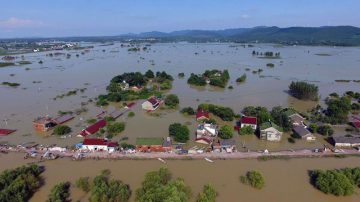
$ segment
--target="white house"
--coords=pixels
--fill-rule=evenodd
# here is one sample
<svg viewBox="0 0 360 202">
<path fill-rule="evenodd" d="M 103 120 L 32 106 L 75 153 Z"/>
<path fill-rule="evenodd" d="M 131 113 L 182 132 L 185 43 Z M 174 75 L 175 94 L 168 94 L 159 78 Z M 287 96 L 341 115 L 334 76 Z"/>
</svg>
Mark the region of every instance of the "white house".
<svg viewBox="0 0 360 202">
<path fill-rule="evenodd" d="M 200 138 L 204 136 L 212 137 L 216 137 L 218 134 L 217 126 L 212 124 L 200 124 L 197 126 L 196 135 L 197 133 L 197 138 Z"/>
<path fill-rule="evenodd" d="M 142 104 L 142 108 L 145 110 L 149 111 L 153 111 L 157 109 L 160 105 L 161 104 L 161 100 L 156 98 L 157 97 L 152 96 L 154 97 L 147 98 L 149 99 L 143 103 Z"/>
<path fill-rule="evenodd" d="M 98 151 L 103 151 L 114 152 L 118 146 L 119 146 L 117 142 L 112 142 L 105 139 L 87 138 L 86 139 L 85 138 L 81 147 L 81 150 Z"/>
<path fill-rule="evenodd" d="M 282 136 L 282 132 L 280 127 L 279 127 L 275 124 L 270 122 L 266 122 L 266 123 L 261 124 L 260 129 L 260 138 L 264 140 L 273 141 L 280 141 Z"/>
</svg>

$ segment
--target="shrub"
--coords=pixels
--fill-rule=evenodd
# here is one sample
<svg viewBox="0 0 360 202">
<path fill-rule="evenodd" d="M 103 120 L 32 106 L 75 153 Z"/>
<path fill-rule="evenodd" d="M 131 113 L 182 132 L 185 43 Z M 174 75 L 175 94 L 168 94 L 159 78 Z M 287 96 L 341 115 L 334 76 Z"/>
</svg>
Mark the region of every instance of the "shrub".
<svg viewBox="0 0 360 202">
<path fill-rule="evenodd" d="M 68 199 L 70 195 L 69 191 L 70 185 L 70 183 L 68 182 L 64 182 L 56 185 L 52 188 L 51 192 L 48 197 L 47 202 L 60 202 L 58 201 L 65 202 L 70 200 Z"/>
<path fill-rule="evenodd" d="M 264 187 L 265 183 L 265 181 L 263 177 L 260 172 L 256 171 L 250 171 L 248 172 L 247 172 L 246 176 L 240 176 L 240 180 L 243 184 L 247 184 L 257 189 L 262 189 Z"/>
<path fill-rule="evenodd" d="M 239 135 L 249 135 L 254 133 L 254 131 L 252 127 L 250 126 L 245 126 L 239 129 Z"/>
<path fill-rule="evenodd" d="M 320 126 L 317 128 L 317 132 L 322 135 L 325 136 L 332 136 L 334 132 L 334 130 L 330 127 L 332 126 L 326 125 L 322 125 L 324 126 Z"/>
<path fill-rule="evenodd" d="M 182 109 L 181 112 L 181 113 L 190 115 L 194 115 L 195 114 L 195 110 L 191 107 L 186 107 Z"/>
<path fill-rule="evenodd" d="M 75 183 L 76 187 L 84 191 L 85 192 L 89 192 L 90 190 L 90 186 L 89 177 L 80 177 Z"/>
<path fill-rule="evenodd" d="M 197 198 L 196 202 L 215 202 L 215 200 L 218 194 L 213 186 L 209 184 L 208 184 L 203 187 L 203 191 L 200 193 L 199 194 Z"/>
<path fill-rule="evenodd" d="M 175 108 L 179 103 L 179 99 L 177 95 L 173 94 L 170 94 L 166 96 L 165 101 L 165 105 L 171 108 Z"/>
<path fill-rule="evenodd" d="M 65 125 L 59 125 L 54 128 L 54 133 L 55 135 L 59 135 L 60 137 L 60 135 L 64 135 L 68 134 L 72 131 L 70 127 Z"/>
<path fill-rule="evenodd" d="M 245 81 L 247 77 L 248 76 L 244 73 L 243 75 L 236 79 L 236 82 L 240 83 Z"/>
</svg>

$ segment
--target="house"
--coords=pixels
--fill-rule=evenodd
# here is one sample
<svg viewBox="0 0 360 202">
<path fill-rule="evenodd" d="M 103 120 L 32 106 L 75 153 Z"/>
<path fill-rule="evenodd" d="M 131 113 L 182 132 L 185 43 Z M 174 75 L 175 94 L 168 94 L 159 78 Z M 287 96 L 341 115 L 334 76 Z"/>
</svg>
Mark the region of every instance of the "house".
<svg viewBox="0 0 360 202">
<path fill-rule="evenodd" d="M 305 118 L 303 117 L 294 110 L 294 109 L 289 108 L 284 111 L 284 112 L 288 117 L 293 125 L 296 126 L 305 126 L 304 122 L 305 120 Z"/>
<path fill-rule="evenodd" d="M 202 120 L 206 120 L 209 119 L 209 112 L 202 110 L 198 110 L 196 113 L 196 120 L 198 121 Z"/>
<path fill-rule="evenodd" d="M 248 126 L 249 126 L 254 130 L 258 129 L 257 128 L 257 119 L 256 117 L 246 116 L 242 116 L 240 120 L 241 128 Z"/>
<path fill-rule="evenodd" d="M 17 130 L 5 129 L 0 128 L 0 136 L 5 136 L 10 134 L 16 131 Z"/>
<path fill-rule="evenodd" d="M 108 115 L 114 119 L 116 119 L 124 114 L 129 111 L 129 108 L 123 108 L 119 110 L 115 110 L 109 113 L 110 114 Z"/>
<path fill-rule="evenodd" d="M 157 109 L 160 105 L 161 103 L 161 99 L 159 99 L 154 96 L 153 96 L 149 98 L 143 103 L 142 104 L 142 108 L 145 110 L 149 111 L 153 111 Z"/>
<path fill-rule="evenodd" d="M 316 140 L 316 138 L 309 130 L 302 126 L 294 126 L 293 129 L 294 133 L 303 139 L 307 140 L 308 141 L 312 141 Z"/>
<path fill-rule="evenodd" d="M 38 131 L 47 131 L 51 129 L 57 125 L 59 125 L 71 120 L 75 117 L 74 116 L 70 114 L 64 114 L 66 115 L 59 116 L 55 118 L 45 117 L 40 117 L 36 118 L 33 122 L 33 128 Z"/>
<path fill-rule="evenodd" d="M 167 152 L 171 151 L 171 143 L 167 137 L 166 139 L 159 137 L 152 137 L 150 138 L 137 138 L 136 141 L 136 151 L 141 152 Z"/>
<path fill-rule="evenodd" d="M 349 137 L 342 136 L 338 137 L 333 137 L 333 142 L 335 147 L 355 147 L 360 146 L 360 137 Z"/>
<path fill-rule="evenodd" d="M 212 137 L 216 137 L 218 134 L 218 128 L 217 126 L 212 124 L 208 124 L 204 123 L 205 124 L 199 124 L 197 127 L 196 134 L 198 139 L 199 138 L 205 136 Z"/>
<path fill-rule="evenodd" d="M 355 128 L 360 129 L 360 116 L 352 115 L 350 115 L 348 119 L 348 122 L 355 127 Z"/>
<path fill-rule="evenodd" d="M 36 118 L 33 122 L 33 127 L 35 130 L 45 132 L 49 130 L 57 125 L 51 118 L 47 117 L 40 117 Z"/>
<path fill-rule="evenodd" d="M 103 151 L 114 152 L 119 146 L 117 142 L 112 142 L 105 139 L 89 138 L 85 138 L 81 147 L 82 150 L 99 151 Z"/>
<path fill-rule="evenodd" d="M 278 126 L 275 124 L 271 122 L 266 122 L 260 125 L 260 139 L 271 141 L 280 141 L 282 136 L 282 129 Z"/>
<path fill-rule="evenodd" d="M 120 85 L 119 83 L 121 89 L 124 91 L 129 90 L 129 85 L 124 79 L 123 81 Z"/>
<path fill-rule="evenodd" d="M 213 151 L 218 152 L 222 152 L 231 153 L 235 151 L 236 149 L 236 141 L 232 139 L 224 139 L 226 140 L 221 140 L 214 144 L 213 147 Z"/>
<path fill-rule="evenodd" d="M 98 121 L 92 125 L 91 125 L 84 129 L 80 132 L 80 135 L 84 137 L 95 133 L 99 131 L 101 127 L 102 128 L 106 126 L 106 121 L 102 119 Z"/>
</svg>

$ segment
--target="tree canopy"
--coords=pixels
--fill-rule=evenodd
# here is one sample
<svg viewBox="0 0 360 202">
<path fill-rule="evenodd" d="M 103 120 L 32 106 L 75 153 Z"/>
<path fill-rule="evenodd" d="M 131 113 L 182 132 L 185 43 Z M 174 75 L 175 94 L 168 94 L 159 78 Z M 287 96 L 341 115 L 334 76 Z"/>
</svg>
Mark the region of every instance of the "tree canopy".
<svg viewBox="0 0 360 202">
<path fill-rule="evenodd" d="M 68 182 L 61 182 L 63 183 L 56 184 L 52 189 L 50 193 L 46 202 L 66 202 L 71 200 L 69 200 L 70 192 L 69 194 L 70 183 Z"/>
<path fill-rule="evenodd" d="M 179 99 L 177 95 L 173 94 L 170 94 L 166 96 L 165 99 L 165 105 L 171 108 L 175 108 L 179 103 Z"/>
<path fill-rule="evenodd" d="M 247 184 L 257 189 L 262 189 L 264 187 L 265 183 L 265 181 L 261 173 L 257 171 L 250 171 L 248 172 L 247 172 L 246 176 L 242 176 L 241 175 L 240 180 L 243 184 Z"/>
<path fill-rule="evenodd" d="M 211 184 L 206 184 L 208 185 L 204 185 L 203 190 L 198 196 L 196 202 L 215 202 L 216 198 L 218 194 L 215 189 Z"/>
<path fill-rule="evenodd" d="M 225 126 L 221 126 L 219 130 L 219 137 L 223 139 L 229 139 L 233 137 L 233 128 L 227 125 L 223 125 Z"/>
<path fill-rule="evenodd" d="M 190 134 L 188 127 L 179 123 L 174 123 L 169 126 L 169 135 L 173 137 L 175 141 L 184 143 L 188 141 L 189 139 L 189 132 Z"/>
<path fill-rule="evenodd" d="M 186 186 L 184 180 L 180 179 L 172 180 L 171 174 L 169 170 L 165 168 L 161 168 L 157 171 L 153 171 L 147 173 L 141 187 L 136 190 L 136 202 L 163 201 L 188 201 L 190 197 L 191 193 L 190 187 Z"/>
<path fill-rule="evenodd" d="M 202 110 L 211 112 L 212 113 L 220 118 L 224 121 L 233 121 L 235 114 L 233 110 L 231 108 L 227 107 L 220 106 L 212 104 L 203 103 L 198 106 L 198 110 Z"/>
<path fill-rule="evenodd" d="M 295 81 L 297 82 L 292 81 L 289 87 L 289 91 L 291 95 L 299 99 L 304 100 L 314 100 L 314 101 L 318 99 L 318 88 L 316 85 L 301 81 Z"/>
</svg>

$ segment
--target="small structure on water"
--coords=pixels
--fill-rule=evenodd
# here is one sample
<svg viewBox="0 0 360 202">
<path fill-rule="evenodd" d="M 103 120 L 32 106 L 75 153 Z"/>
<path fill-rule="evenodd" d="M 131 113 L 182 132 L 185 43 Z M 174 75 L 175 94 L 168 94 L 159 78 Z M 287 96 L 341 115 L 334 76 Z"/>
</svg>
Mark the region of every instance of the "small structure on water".
<svg viewBox="0 0 360 202">
<path fill-rule="evenodd" d="M 74 116 L 70 114 L 64 114 L 66 115 L 62 115 L 55 118 L 47 117 L 40 117 L 36 118 L 33 122 L 33 128 L 38 131 L 42 131 L 44 132 L 49 130 L 58 125 L 62 124 L 71 120 L 75 117 Z"/>
</svg>

